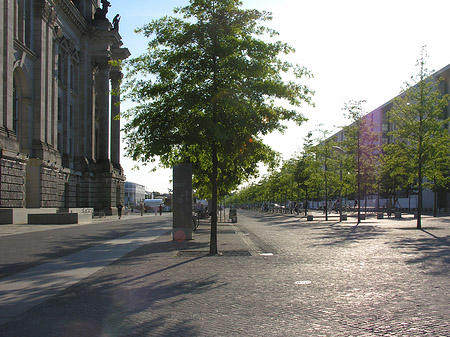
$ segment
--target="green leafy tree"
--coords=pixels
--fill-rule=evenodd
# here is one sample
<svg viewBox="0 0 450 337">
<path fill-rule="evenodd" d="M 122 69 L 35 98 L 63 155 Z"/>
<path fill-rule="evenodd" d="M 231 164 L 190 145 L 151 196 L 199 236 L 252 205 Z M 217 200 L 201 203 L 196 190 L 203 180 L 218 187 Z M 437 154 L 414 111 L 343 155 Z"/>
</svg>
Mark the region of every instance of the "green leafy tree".
<svg viewBox="0 0 450 337">
<path fill-rule="evenodd" d="M 294 179 L 300 189 L 301 188 L 304 192 L 305 199 L 304 202 L 304 215 L 307 216 L 307 207 L 309 198 L 308 197 L 313 185 L 311 180 L 313 173 L 319 167 L 316 165 L 312 149 L 313 149 L 313 143 L 312 132 L 309 132 L 304 139 L 303 147 L 302 152 L 297 160 L 296 166 L 294 170 Z"/>
<path fill-rule="evenodd" d="M 331 195 L 338 190 L 337 186 L 339 185 L 338 180 L 338 161 L 334 150 L 332 149 L 337 145 L 333 137 L 329 137 L 329 131 L 325 130 L 320 130 L 321 134 L 318 145 L 315 146 L 315 160 L 317 161 L 316 165 L 320 166 L 320 170 L 315 172 L 316 174 L 312 176 L 317 180 L 321 182 L 323 194 L 325 217 L 328 221 L 328 206 Z"/>
<path fill-rule="evenodd" d="M 345 161 L 347 170 L 354 173 L 356 184 L 356 196 L 358 203 L 357 207 L 358 217 L 358 223 L 360 222 L 361 204 L 361 200 L 363 196 L 375 191 L 377 184 L 378 169 L 380 164 L 379 157 L 381 152 L 380 135 L 374 131 L 375 126 L 372 121 L 363 110 L 363 100 L 356 101 L 352 100 L 345 104 L 343 110 L 347 112 L 347 117 L 352 123 L 348 126 L 344 128 L 345 138 L 342 144 L 348 160 Z"/>
<path fill-rule="evenodd" d="M 394 138 L 394 142 L 406 153 L 411 162 L 417 182 L 418 194 L 417 217 L 417 228 L 421 229 L 422 199 L 425 178 L 432 181 L 437 172 L 436 165 L 439 161 L 447 161 L 449 156 L 449 135 L 447 127 L 450 120 L 443 115 L 449 99 L 448 95 L 443 95 L 439 89 L 441 79 L 433 78 L 430 71 L 426 68 L 426 54 L 424 47 L 417 63 L 419 70 L 417 75 L 412 77 L 413 84 L 406 83 L 406 87 L 400 96 L 394 99 L 393 108 L 387 113 L 388 120 L 395 128 L 388 134 Z"/>
<path fill-rule="evenodd" d="M 450 182 L 450 165 L 449 146 L 450 140 L 446 137 L 442 137 L 433 144 L 435 148 L 433 152 L 434 157 L 434 161 L 429 170 L 426 177 L 432 177 L 432 181 L 428 183 L 424 183 L 435 193 L 433 212 L 434 217 L 438 216 L 437 215 L 438 201 L 438 192 L 444 192 L 448 190 Z"/>
<path fill-rule="evenodd" d="M 414 181 L 414 172 L 411 159 L 408 155 L 408 151 L 405 150 L 406 144 L 402 142 L 397 143 L 387 144 L 383 147 L 383 154 L 381 158 L 380 186 L 381 190 L 387 198 L 395 200 L 397 191 L 408 190 Z"/>
<path fill-rule="evenodd" d="M 278 33 L 260 25 L 271 19 L 271 14 L 263 11 L 241 9 L 242 2 L 237 0 L 190 0 L 189 5 L 174 10 L 176 17 L 167 16 L 151 22 L 137 31 L 151 38 L 146 53 L 129 61 L 128 82 L 129 96 L 137 105 L 125 115 L 129 121 L 124 128 L 127 146 L 126 153 L 135 160 L 147 163 L 159 158 L 162 166 L 171 168 L 175 163 L 193 163 L 194 183 L 203 195 L 211 196 L 212 206 L 210 253 L 217 254 L 217 217 L 216 212 L 218 195 L 228 193 L 241 182 L 256 173 L 258 162 L 273 163 L 274 152 L 262 142 L 262 136 L 274 131 L 285 129 L 281 121 L 292 120 L 301 125 L 305 118 L 295 109 L 305 102 L 311 103 L 311 90 L 295 81 L 310 74 L 306 69 L 281 60 L 280 55 L 294 52 L 293 48 L 282 42 L 258 38 L 264 35 L 275 37 Z M 282 74 L 291 74 L 294 80 L 286 81 Z M 281 105 L 282 100 L 288 104 Z"/>
</svg>

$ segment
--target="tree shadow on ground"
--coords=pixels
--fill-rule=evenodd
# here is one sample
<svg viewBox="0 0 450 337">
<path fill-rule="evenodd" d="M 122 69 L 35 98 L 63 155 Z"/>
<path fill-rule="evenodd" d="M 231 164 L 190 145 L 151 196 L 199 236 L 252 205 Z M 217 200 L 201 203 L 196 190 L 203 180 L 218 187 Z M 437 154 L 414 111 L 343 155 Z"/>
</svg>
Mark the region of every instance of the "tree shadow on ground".
<svg viewBox="0 0 450 337">
<path fill-rule="evenodd" d="M 375 239 L 380 236 L 384 234 L 386 230 L 378 226 L 374 225 L 370 225 L 364 224 L 366 225 L 338 226 L 330 225 L 327 229 L 323 227 L 318 229 L 322 229 L 322 232 L 319 232 L 316 238 L 320 241 L 314 246 L 328 246 L 348 244 L 358 243 L 362 241 Z"/>
<path fill-rule="evenodd" d="M 406 263 L 417 266 L 422 269 L 427 273 L 434 275 L 448 276 L 450 273 L 450 236 L 439 237 L 426 230 L 422 230 L 420 231 L 428 235 L 427 237 L 417 238 L 406 238 L 400 239 L 392 243 L 393 247 L 401 250 L 402 253 L 408 256 Z"/>
<path fill-rule="evenodd" d="M 177 308 L 181 306 L 192 306 L 192 312 L 195 313 L 195 304 L 188 303 L 193 296 L 214 290 L 221 286 L 216 280 L 214 276 L 204 279 L 191 279 L 187 282 L 179 281 L 169 277 L 155 280 L 132 279 L 116 274 L 111 274 L 107 276 L 90 278 L 68 289 L 61 294 L 36 307 L 8 323 L 0 327 L 0 335 L 5 336 L 52 337 L 63 336 L 67 337 L 76 336 L 92 337 L 103 336 L 196 336 L 199 332 L 192 318 L 181 315 Z"/>
<path fill-rule="evenodd" d="M 174 252 L 180 249 L 203 249 L 205 244 L 191 241 L 181 242 L 163 240 L 140 247 L 111 264 L 106 272 L 100 272 L 82 281 L 18 317 L 0 328 L 0 335 L 11 336 L 49 336 L 75 336 L 94 337 L 107 335 L 124 336 L 197 336 L 199 332 L 194 319 L 185 316 L 187 312 L 195 313 L 195 303 L 191 303 L 192 297 L 206 293 L 226 285 L 223 281 L 218 281 L 218 276 L 209 274 L 205 277 L 189 275 L 189 264 L 194 263 L 206 257 L 163 259 L 160 253 Z M 182 316 L 180 306 L 191 307 L 191 311 L 184 309 Z M 138 269 L 135 264 L 146 267 Z"/>
<path fill-rule="evenodd" d="M 276 213 L 262 213 L 264 214 L 257 213 L 252 214 L 252 218 L 256 220 L 265 226 L 279 226 L 287 228 L 295 228 L 302 224 L 300 218 L 288 215 Z"/>
</svg>

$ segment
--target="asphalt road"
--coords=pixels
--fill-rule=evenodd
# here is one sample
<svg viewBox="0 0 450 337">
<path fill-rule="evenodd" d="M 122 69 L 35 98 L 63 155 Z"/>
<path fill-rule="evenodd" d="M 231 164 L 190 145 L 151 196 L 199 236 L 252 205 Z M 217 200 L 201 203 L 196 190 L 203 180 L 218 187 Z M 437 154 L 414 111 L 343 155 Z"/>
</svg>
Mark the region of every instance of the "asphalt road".
<svg viewBox="0 0 450 337">
<path fill-rule="evenodd" d="M 89 224 L 77 225 L 0 225 L 0 279 L 7 276 L 23 271 L 41 264 L 50 262 L 56 259 L 100 244 L 107 241 L 119 238 L 132 233 L 146 229 L 155 224 L 166 223 L 171 223 L 171 213 L 160 216 L 147 215 L 143 216 L 125 216 L 120 221 L 115 218 L 105 218 L 97 220 Z"/>
</svg>

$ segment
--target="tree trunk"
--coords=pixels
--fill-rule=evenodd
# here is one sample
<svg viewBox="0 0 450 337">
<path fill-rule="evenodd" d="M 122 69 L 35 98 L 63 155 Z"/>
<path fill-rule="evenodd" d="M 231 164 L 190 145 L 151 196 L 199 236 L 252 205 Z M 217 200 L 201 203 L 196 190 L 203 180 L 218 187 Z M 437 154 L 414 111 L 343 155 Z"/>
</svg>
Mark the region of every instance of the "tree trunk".
<svg viewBox="0 0 450 337">
<path fill-rule="evenodd" d="M 422 207 L 422 196 L 423 198 L 422 191 L 422 155 L 421 142 L 419 142 L 419 146 L 418 167 L 418 195 L 417 216 L 417 229 L 421 229 L 422 227 L 421 223 Z"/>
<path fill-rule="evenodd" d="M 218 191 L 217 184 L 217 165 L 218 165 L 216 144 L 214 143 L 212 146 L 212 189 L 211 216 L 211 221 L 210 244 L 210 250 L 209 254 L 214 255 L 218 254 L 217 241 L 217 202 L 218 196 L 217 189 Z"/>
<path fill-rule="evenodd" d="M 434 176 L 434 189 L 435 187 L 434 193 L 433 214 L 434 217 L 437 217 L 437 194 L 436 187 L 437 185 L 436 176 Z M 435 163 L 435 169 L 436 167 L 436 161 Z"/>
<path fill-rule="evenodd" d="M 360 136 L 360 123 L 358 120 L 357 141 L 357 170 L 357 197 L 358 201 L 357 210 L 357 223 L 358 225 L 361 221 L 361 211 L 360 207 L 361 201 L 361 164 L 360 159 L 361 161 Z"/>
<path fill-rule="evenodd" d="M 308 190 L 306 185 L 305 190 L 305 197 L 304 212 L 305 216 L 307 216 L 307 212 L 308 200 Z"/>
</svg>

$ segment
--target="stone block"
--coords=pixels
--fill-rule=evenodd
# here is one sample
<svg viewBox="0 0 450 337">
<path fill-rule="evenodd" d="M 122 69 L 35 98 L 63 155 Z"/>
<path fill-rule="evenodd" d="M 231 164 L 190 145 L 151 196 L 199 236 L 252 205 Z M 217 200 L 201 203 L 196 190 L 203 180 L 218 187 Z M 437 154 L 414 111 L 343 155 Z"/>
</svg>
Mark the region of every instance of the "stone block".
<svg viewBox="0 0 450 337">
<path fill-rule="evenodd" d="M 0 209 L 0 224 L 13 224 L 13 210 L 11 209 Z"/>
<path fill-rule="evenodd" d="M 78 213 L 42 213 L 40 214 L 28 214 L 28 224 L 78 224 Z"/>
</svg>

